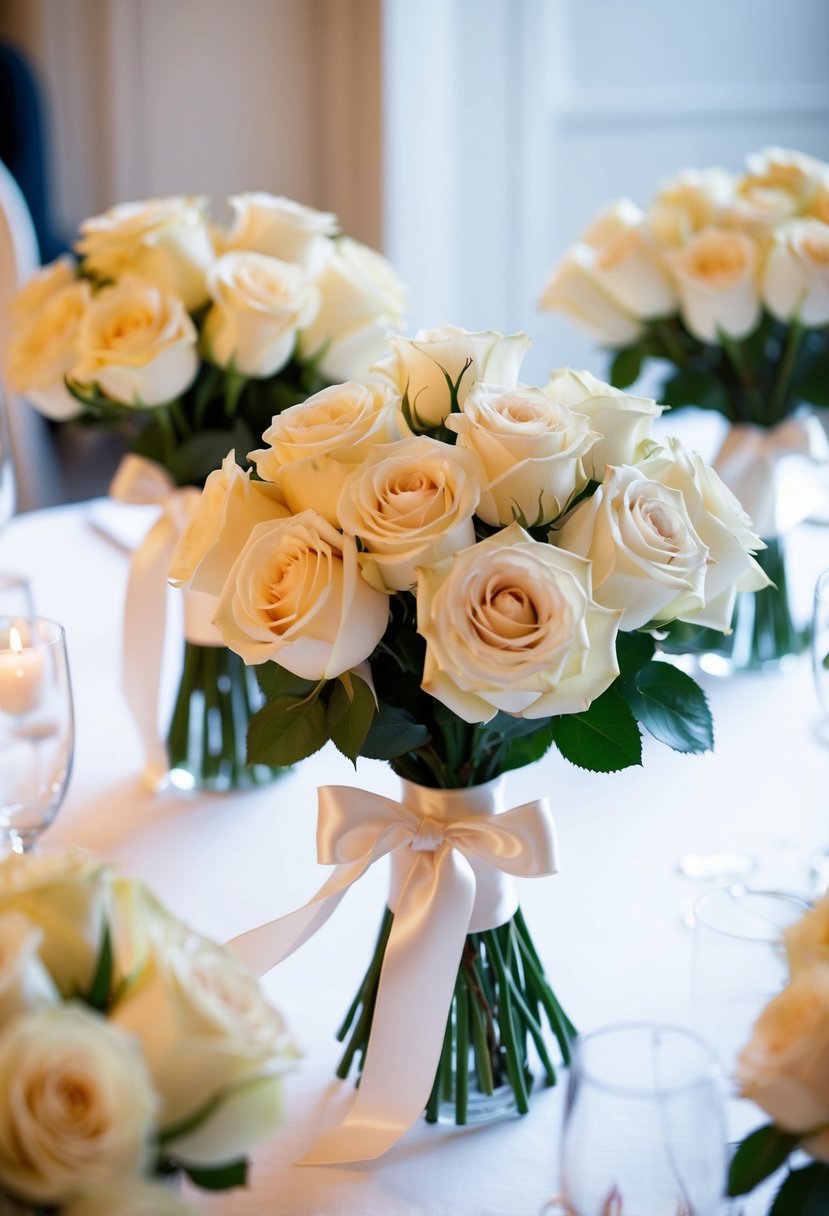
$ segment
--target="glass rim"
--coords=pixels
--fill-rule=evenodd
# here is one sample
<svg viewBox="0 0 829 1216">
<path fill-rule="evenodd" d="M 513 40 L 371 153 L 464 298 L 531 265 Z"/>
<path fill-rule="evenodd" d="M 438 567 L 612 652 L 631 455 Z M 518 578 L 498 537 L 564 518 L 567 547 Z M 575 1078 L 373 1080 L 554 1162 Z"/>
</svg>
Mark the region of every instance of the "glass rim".
<svg viewBox="0 0 829 1216">
<path fill-rule="evenodd" d="M 693 1029 L 675 1023 L 633 1019 L 599 1027 L 578 1038 L 574 1044 L 571 1065 L 571 1077 L 587 1082 L 604 1091 L 628 1098 L 640 1100 L 668 1097 L 722 1080 L 722 1068 L 716 1052 L 710 1043 Z M 654 1033 L 680 1040 L 697 1048 L 701 1057 L 698 1072 L 688 1080 L 639 1087 L 607 1079 L 591 1071 L 584 1058 L 585 1048 L 598 1039 L 625 1032 Z"/>
<path fill-rule="evenodd" d="M 23 622 L 29 625 L 44 626 L 50 627 L 53 632 L 53 636 L 38 639 L 34 644 L 30 643 L 24 646 L 24 650 L 47 646 L 53 646 L 65 642 L 66 631 L 64 626 L 53 618 L 36 614 L 15 613 L 0 615 L 0 636 L 13 626 L 15 622 Z M 11 647 L 3 644 L 0 648 L 0 652 L 5 653 L 11 652 Z"/>
<path fill-rule="evenodd" d="M 822 571 L 818 576 L 815 585 L 815 598 L 823 600 L 824 598 L 829 599 L 829 568 Z"/>
<path fill-rule="evenodd" d="M 786 903 L 796 907 L 805 915 L 812 907 L 806 900 L 794 893 L 771 888 L 761 888 L 728 886 L 711 888 L 697 896 L 693 905 L 694 924 L 699 923 L 711 932 L 732 940 L 766 946 L 780 939 L 788 926 L 775 926 L 769 921 L 769 926 L 776 929 L 776 937 L 751 937 L 711 922 L 704 913 L 704 905 L 714 897 L 727 895 L 734 901 L 745 896 L 757 896 Z"/>
</svg>

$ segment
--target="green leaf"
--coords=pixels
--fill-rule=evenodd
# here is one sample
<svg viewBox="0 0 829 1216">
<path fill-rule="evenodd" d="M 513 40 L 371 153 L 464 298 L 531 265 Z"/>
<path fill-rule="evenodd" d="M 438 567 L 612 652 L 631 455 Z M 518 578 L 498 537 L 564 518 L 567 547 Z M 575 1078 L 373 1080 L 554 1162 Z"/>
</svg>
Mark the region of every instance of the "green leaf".
<svg viewBox="0 0 829 1216">
<path fill-rule="evenodd" d="M 611 363 L 610 372 L 610 382 L 612 386 L 621 389 L 627 388 L 637 381 L 641 373 L 643 362 L 651 355 L 647 343 L 640 342 L 618 350 Z"/>
<path fill-rule="evenodd" d="M 420 723 L 405 709 L 380 701 L 364 741 L 361 754 L 369 759 L 390 760 L 423 746 L 429 742 L 430 734 L 426 726 Z"/>
<path fill-rule="evenodd" d="M 208 1190 L 221 1190 L 245 1186 L 247 1182 L 248 1164 L 246 1160 L 242 1159 L 213 1167 L 198 1167 L 187 1165 L 181 1167 L 195 1185 Z"/>
<path fill-rule="evenodd" d="M 684 370 L 675 373 L 667 378 L 662 384 L 659 394 L 660 402 L 670 407 L 694 406 L 719 412 L 729 414 L 729 401 L 727 393 L 720 380 L 709 371 Z"/>
<path fill-rule="evenodd" d="M 652 658 L 655 650 L 655 643 L 653 638 L 649 633 L 631 632 L 619 632 L 617 636 L 616 647 L 617 660 L 623 677 L 639 670 Z"/>
<path fill-rule="evenodd" d="M 341 677 L 334 684 L 326 711 L 326 724 L 329 735 L 340 752 L 356 764 L 376 711 L 374 694 L 366 682 L 351 672 L 349 681 L 350 689 Z"/>
<path fill-rule="evenodd" d="M 652 736 L 676 751 L 684 753 L 699 753 L 713 749 L 713 722 L 705 694 L 692 678 L 667 662 L 653 662 L 647 664 L 632 676 L 619 681 L 619 688 L 636 718 Z"/>
<path fill-rule="evenodd" d="M 287 697 L 279 697 L 270 701 L 250 719 L 248 731 L 247 762 L 279 767 L 289 766 L 315 753 L 328 741 L 325 705 L 318 695 L 313 694 L 303 700 Z"/>
<path fill-rule="evenodd" d="M 201 484 L 212 471 L 220 466 L 225 455 L 234 447 L 238 456 L 243 458 L 253 445 L 253 437 L 248 427 L 242 419 L 235 418 L 232 428 L 217 430 L 206 430 L 181 443 L 176 449 L 168 463 L 169 470 L 179 485 Z"/>
<path fill-rule="evenodd" d="M 591 704 L 586 712 L 566 715 L 551 720 L 553 740 L 562 754 L 575 765 L 595 772 L 613 772 L 641 763 L 641 735 L 630 708 L 615 687 L 611 687 Z"/>
<path fill-rule="evenodd" d="M 807 1167 L 791 1171 L 776 1194 L 768 1216 L 825 1216 L 829 1210 L 829 1166 L 817 1162 Z"/>
<path fill-rule="evenodd" d="M 728 1196 L 732 1197 L 747 1194 L 782 1166 L 799 1143 L 801 1137 L 780 1131 L 774 1124 L 768 1124 L 754 1131 L 739 1144 L 731 1162 L 728 1177 Z"/>
<path fill-rule="evenodd" d="M 94 1009 L 101 1011 L 107 1007 L 111 993 L 114 965 L 110 927 L 107 923 L 104 929 L 101 945 L 95 970 L 88 992 L 84 998 L 85 1002 Z"/>
<path fill-rule="evenodd" d="M 542 758 L 552 744 L 554 736 L 552 721 L 545 721 L 541 727 L 536 719 L 532 724 L 534 728 L 531 733 L 516 737 L 509 741 L 503 752 L 498 767 L 498 772 L 504 772 L 525 766 Z"/>
<path fill-rule="evenodd" d="M 258 683 L 265 697 L 270 700 L 280 697 L 289 697 L 298 699 L 303 699 L 311 694 L 317 686 L 317 682 L 301 678 L 286 670 L 272 661 L 255 666 L 255 672 Z"/>
</svg>

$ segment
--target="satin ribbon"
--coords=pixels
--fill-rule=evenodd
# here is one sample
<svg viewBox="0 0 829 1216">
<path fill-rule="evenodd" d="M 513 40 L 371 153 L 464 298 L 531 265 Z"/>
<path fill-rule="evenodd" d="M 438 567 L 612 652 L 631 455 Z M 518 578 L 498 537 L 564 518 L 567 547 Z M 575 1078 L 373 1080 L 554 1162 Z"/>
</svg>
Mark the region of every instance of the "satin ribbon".
<svg viewBox="0 0 829 1216">
<path fill-rule="evenodd" d="M 390 904 L 395 915 L 382 967 L 370 1038 L 356 1098 L 342 1123 L 322 1136 L 301 1164 L 333 1164 L 376 1159 L 399 1140 L 423 1111 L 433 1085 L 466 934 L 502 924 L 516 912 L 518 903 L 511 877 L 547 876 L 558 871 L 554 820 L 545 798 L 495 815 L 500 782 L 465 790 L 431 790 L 405 783 L 403 803 L 351 787 L 329 786 L 319 788 L 317 846 L 319 863 L 337 866 L 319 892 L 302 908 L 236 938 L 229 944 L 239 958 L 261 976 L 289 955 L 323 927 L 347 891 L 379 858 L 391 853 L 395 876 Z"/>
<path fill-rule="evenodd" d="M 160 686 L 167 618 L 168 572 L 175 543 L 191 518 L 200 497 L 200 491 L 192 487 L 178 488 L 163 467 L 142 457 L 130 454 L 122 459 L 109 490 L 110 496 L 117 501 L 134 504 L 155 504 L 161 507 L 160 515 L 134 553 L 131 565 L 126 596 L 122 669 L 122 688 L 143 742 L 146 762 L 142 778 L 154 790 L 164 782 L 168 769 L 168 758 L 158 725 Z"/>
<path fill-rule="evenodd" d="M 829 487 L 829 441 L 818 419 L 813 415 L 791 416 L 770 429 L 748 424 L 733 425 L 729 430 L 714 463 L 715 470 L 740 501 L 752 520 L 757 534 L 764 540 L 780 536 L 807 518 L 823 499 Z"/>
</svg>

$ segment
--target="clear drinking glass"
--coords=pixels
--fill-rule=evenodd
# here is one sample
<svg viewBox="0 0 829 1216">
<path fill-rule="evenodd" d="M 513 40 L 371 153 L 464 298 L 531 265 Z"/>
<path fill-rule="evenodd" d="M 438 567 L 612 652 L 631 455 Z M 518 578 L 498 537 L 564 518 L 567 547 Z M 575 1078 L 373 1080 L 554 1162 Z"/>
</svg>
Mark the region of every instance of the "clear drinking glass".
<svg viewBox="0 0 829 1216">
<path fill-rule="evenodd" d="M 0 617 L 0 833 L 15 852 L 29 851 L 54 818 L 64 798 L 72 766 L 74 743 L 73 701 L 63 626 L 42 617 Z"/>
<path fill-rule="evenodd" d="M 16 485 L 9 430 L 2 384 L 0 384 L 0 531 L 11 518 L 15 512 L 16 500 Z"/>
<path fill-rule="evenodd" d="M 675 1027 L 642 1022 L 602 1028 L 577 1043 L 569 1079 L 561 1147 L 562 1209 L 576 1216 L 718 1216 L 722 1209 L 726 1172 L 725 1126 L 719 1067 L 713 1051 L 694 1033 Z"/>
</svg>

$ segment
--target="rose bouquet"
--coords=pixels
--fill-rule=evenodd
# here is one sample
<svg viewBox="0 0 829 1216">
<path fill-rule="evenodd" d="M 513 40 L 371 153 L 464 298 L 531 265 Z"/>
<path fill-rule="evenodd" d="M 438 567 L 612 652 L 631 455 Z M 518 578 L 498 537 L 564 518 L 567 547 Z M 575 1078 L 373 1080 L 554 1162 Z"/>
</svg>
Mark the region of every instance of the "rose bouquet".
<svg viewBox="0 0 829 1216">
<path fill-rule="evenodd" d="M 265 1002 L 254 977 L 224 948 L 195 934 L 168 913 L 141 882 L 116 876 L 107 866 L 83 853 L 63 855 L 8 855 L 0 864 L 0 1202 L 8 1201 L 11 1210 L 64 1213 L 68 1216 L 175 1216 L 190 1210 L 164 1182 L 180 1172 L 211 1190 L 245 1184 L 247 1152 L 280 1121 L 281 1076 L 295 1056 L 281 1016 Z"/>
<path fill-rule="evenodd" d="M 752 1100 L 771 1116 L 773 1122 L 755 1131 L 740 1144 L 732 1161 L 729 1179 L 729 1195 L 745 1195 L 788 1163 L 788 1168 L 770 1210 L 776 1216 L 800 1216 L 804 1213 L 829 1211 L 829 896 L 825 896 L 818 906 L 784 934 L 791 979 L 786 989 L 772 1000 L 756 1022 L 750 1041 L 739 1057 L 736 1075 L 742 1096 Z M 789 1159 L 798 1153 L 814 1158 L 811 1163 Z"/>
<path fill-rule="evenodd" d="M 225 788 L 270 779 L 270 769 L 244 765 L 244 735 L 249 714 L 261 703 L 258 688 L 236 656 L 223 648 L 195 598 L 186 603 L 184 670 L 165 750 L 157 736 L 158 686 L 164 632 L 165 578 L 169 553 L 195 495 L 175 487 L 199 487 L 230 447 L 244 454 L 274 415 L 332 381 L 365 378 L 388 333 L 401 325 L 405 291 L 383 257 L 346 236 L 336 237 L 335 217 L 268 194 L 254 192 L 229 199 L 235 219 L 226 229 L 209 224 L 205 199 L 177 197 L 120 205 L 81 224 L 77 262 L 63 257 L 37 274 L 15 300 L 7 366 L 10 385 L 50 418 L 119 427 L 128 437 L 133 456 L 125 461 L 113 485 L 113 495 L 129 501 L 162 502 L 165 513 L 134 562 L 126 619 L 125 689 L 144 737 L 151 781 L 173 768 L 180 784 Z"/>
<path fill-rule="evenodd" d="M 610 373 L 613 384 L 627 388 L 651 365 L 663 374 L 659 398 L 672 407 L 694 405 L 721 413 L 732 424 L 714 467 L 746 506 L 767 546 L 758 559 L 774 583 L 751 600 L 742 599 L 732 638 L 719 645 L 708 631 L 682 630 L 683 644 L 728 652 L 736 666 L 755 667 L 804 648 L 806 636 L 792 624 L 786 593 L 783 534 L 816 507 L 822 491 L 814 471 L 829 458 L 825 433 L 806 405 L 829 405 L 829 166 L 811 156 L 771 147 L 747 158 L 747 171 L 739 177 L 719 169 L 685 170 L 661 188 L 646 213 L 627 198 L 617 201 L 601 213 L 557 264 L 541 298 L 541 307 L 563 312 L 615 351 Z"/>
<path fill-rule="evenodd" d="M 678 618 L 727 629 L 737 588 L 758 588 L 766 580 L 751 554 L 760 544 L 735 498 L 700 458 L 675 443 L 659 448 L 648 435 L 660 407 L 568 370 L 555 374 L 546 389 L 520 386 L 517 375 L 529 339 L 443 327 L 412 339 L 392 338 L 390 355 L 375 368 L 385 383 L 335 385 L 276 416 L 252 459 L 258 478 L 238 468 L 232 454 L 209 476 L 199 509 L 177 548 L 176 577 L 217 598 L 214 619 L 226 644 L 255 668 L 268 702 L 250 723 L 249 754 L 255 762 L 286 765 L 310 755 L 330 739 L 353 762 L 360 756 L 385 759 L 403 780 L 403 804 L 335 786 L 320 790 L 319 860 L 341 863 L 317 899 L 296 914 L 239 940 L 242 955 L 264 970 L 299 944 L 329 915 L 347 885 L 384 852 L 392 853 L 392 892 L 373 961 L 340 1034 L 348 1040 L 340 1075 L 358 1058 L 364 1063 L 358 1101 L 345 1136 L 316 1159 L 343 1160 L 382 1153 L 426 1106 L 430 1120 L 451 1091 L 458 1123 L 472 1117 L 474 1093 L 489 1099 L 502 1084 L 520 1112 L 529 1104 L 528 1040 L 535 1042 L 548 1084 L 556 1077 L 541 1025 L 546 1017 L 567 1059 L 572 1027 L 548 985 L 507 875 L 555 872 L 555 840 L 547 806 L 536 803 L 497 815 L 503 774 L 538 759 L 552 746 L 586 770 L 613 771 L 641 762 L 640 725 L 680 752 L 703 752 L 712 742 L 708 704 L 694 680 L 657 656 L 661 628 Z M 356 1125 L 387 1128 L 367 1141 Z"/>
</svg>

